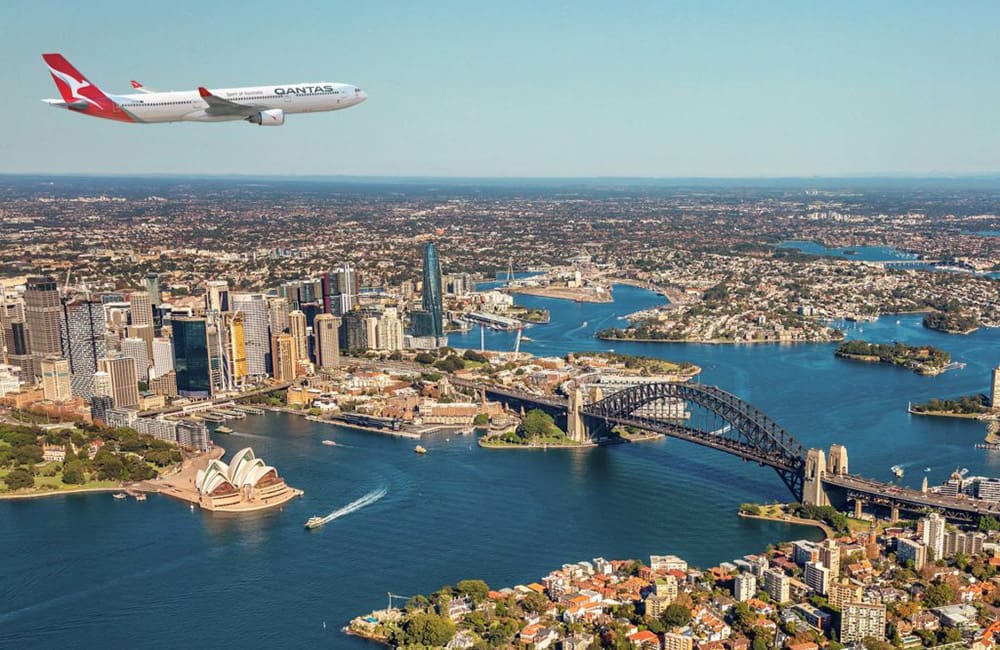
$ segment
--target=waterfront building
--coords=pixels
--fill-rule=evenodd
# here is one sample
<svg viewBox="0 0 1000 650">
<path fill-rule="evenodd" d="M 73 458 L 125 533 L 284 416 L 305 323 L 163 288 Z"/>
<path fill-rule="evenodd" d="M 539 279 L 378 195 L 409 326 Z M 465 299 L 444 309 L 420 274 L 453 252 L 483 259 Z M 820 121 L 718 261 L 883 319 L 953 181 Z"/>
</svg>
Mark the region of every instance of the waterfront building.
<svg viewBox="0 0 1000 650">
<path fill-rule="evenodd" d="M 281 381 L 291 381 L 295 379 L 296 373 L 296 358 L 295 344 L 293 336 L 287 333 L 282 333 L 273 337 L 272 342 L 272 356 L 274 367 L 274 379 Z"/>
<path fill-rule="evenodd" d="M 330 370 L 339 367 L 340 336 L 341 318 L 328 314 L 321 314 L 316 317 L 313 328 L 313 333 L 315 341 L 316 360 L 320 370 Z"/>
<path fill-rule="evenodd" d="M 650 567 L 654 572 L 677 571 L 686 572 L 688 569 L 688 563 L 681 558 L 675 555 L 650 555 Z"/>
<path fill-rule="evenodd" d="M 150 379 L 150 390 L 157 395 L 161 395 L 168 398 L 174 397 L 178 397 L 176 373 L 173 370 L 156 376 Z"/>
<path fill-rule="evenodd" d="M 840 548 L 838 543 L 832 538 L 827 538 L 818 544 L 818 559 L 830 572 L 831 579 L 836 579 L 840 573 Z M 830 458 L 834 457 L 833 451 Z"/>
<path fill-rule="evenodd" d="M 171 339 L 163 338 L 156 338 L 153 342 L 153 352 L 152 377 L 156 377 L 161 376 L 173 370 L 173 345 Z"/>
<path fill-rule="evenodd" d="M 187 397 L 209 397 L 212 390 L 208 344 L 207 322 L 204 318 L 183 317 L 172 319 L 174 358 L 174 364 L 178 394 Z"/>
<path fill-rule="evenodd" d="M 203 421 L 190 419 L 179 420 L 177 427 L 177 441 L 179 445 L 202 452 L 207 451 L 211 444 L 207 428 Z"/>
<path fill-rule="evenodd" d="M 71 385 L 74 395 L 89 399 L 93 394 L 93 376 L 97 369 L 97 359 L 107 356 L 106 335 L 106 325 L 104 307 L 99 301 L 84 300 L 86 301 L 63 301 L 60 321 L 62 354 L 69 362 Z"/>
<path fill-rule="evenodd" d="M 294 349 L 297 360 L 309 359 L 306 318 L 305 314 L 299 310 L 295 310 L 288 313 L 289 331 L 294 343 Z"/>
<path fill-rule="evenodd" d="M 757 588 L 757 579 L 751 572 L 740 572 L 734 579 L 734 588 L 733 586 L 734 597 L 737 601 L 744 602 L 756 596 Z"/>
<path fill-rule="evenodd" d="M 71 387 L 69 361 L 63 358 L 51 356 L 41 360 L 41 371 L 44 399 L 59 402 L 69 401 L 73 398 Z"/>
<path fill-rule="evenodd" d="M 33 370 L 35 375 L 39 374 L 41 362 L 46 356 L 62 356 L 62 348 L 60 336 L 61 304 L 56 281 L 49 277 L 34 277 L 27 280 L 27 286 L 24 296 L 24 309 L 30 354 L 33 358 Z"/>
<path fill-rule="evenodd" d="M 764 584 L 763 589 L 769 596 L 774 601 L 779 604 L 787 602 L 790 598 L 790 578 L 780 569 L 775 568 L 764 571 Z"/>
<path fill-rule="evenodd" d="M 109 358 L 98 359 L 98 370 L 107 374 L 110 385 L 110 394 L 115 409 L 137 409 L 139 405 L 138 378 L 137 379 L 135 360 L 131 357 L 120 356 Z M 95 378 L 95 393 L 96 391 L 96 376 Z"/>
<path fill-rule="evenodd" d="M 938 513 L 935 512 L 920 521 L 921 529 L 921 538 L 928 551 L 929 555 L 928 560 L 936 560 L 944 558 L 945 518 Z"/>
<path fill-rule="evenodd" d="M 823 565 L 821 561 L 810 561 L 805 564 L 804 571 L 804 581 L 807 586 L 822 596 L 828 594 L 831 578 L 831 570 Z"/>
<path fill-rule="evenodd" d="M 236 453 L 228 465 L 220 459 L 213 459 L 206 468 L 197 472 L 195 483 L 201 507 L 211 510 L 231 508 L 243 504 L 263 503 L 284 499 L 290 490 L 274 467 L 266 465 L 262 459 L 256 458 L 251 448 L 245 448 Z"/>
<path fill-rule="evenodd" d="M 124 355 L 131 357 L 135 360 L 136 370 L 136 375 L 139 381 L 146 383 L 149 378 L 149 360 L 147 354 L 146 342 L 140 338 L 125 338 L 122 342 L 122 351 Z"/>
<path fill-rule="evenodd" d="M 136 422 L 134 427 L 138 433 L 150 435 L 158 439 L 170 442 L 177 443 L 177 433 L 179 422 L 175 420 L 163 418 L 150 418 L 139 418 Z"/>
<path fill-rule="evenodd" d="M 138 410 L 129 408 L 112 408 L 106 410 L 106 414 L 105 421 L 107 426 L 112 428 L 125 427 L 133 428 L 138 418 Z"/>
<path fill-rule="evenodd" d="M 663 650 L 693 650 L 693 639 L 691 636 L 687 636 L 674 632 L 666 632 L 663 637 Z"/>
<path fill-rule="evenodd" d="M 247 373 L 248 377 L 261 378 L 266 377 L 271 361 L 269 315 L 268 305 L 263 294 L 255 293 L 231 293 L 231 298 L 234 311 L 239 311 L 243 313 L 243 324 Z"/>
<path fill-rule="evenodd" d="M 845 604 L 841 611 L 840 642 L 846 644 L 854 643 L 872 637 L 881 640 L 885 640 L 886 608 L 885 604 L 873 604 L 856 602 Z"/>
<path fill-rule="evenodd" d="M 927 550 L 923 542 L 906 538 L 897 538 L 896 552 L 897 562 L 902 565 L 909 561 L 913 561 L 913 568 L 918 571 L 922 569 L 926 562 Z"/>
<path fill-rule="evenodd" d="M 228 283 L 223 280 L 211 280 L 206 282 L 206 292 L 205 296 L 206 304 L 206 311 L 218 313 L 226 312 L 230 311 L 230 304 Z"/>
</svg>

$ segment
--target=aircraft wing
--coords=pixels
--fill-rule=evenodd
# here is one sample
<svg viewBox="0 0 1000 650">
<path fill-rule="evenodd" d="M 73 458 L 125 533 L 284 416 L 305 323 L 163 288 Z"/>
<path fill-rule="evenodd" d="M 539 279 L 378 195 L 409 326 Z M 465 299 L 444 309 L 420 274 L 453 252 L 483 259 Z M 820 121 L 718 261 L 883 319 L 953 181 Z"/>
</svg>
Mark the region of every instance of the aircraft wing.
<svg viewBox="0 0 1000 650">
<path fill-rule="evenodd" d="M 263 109 L 259 107 L 250 106 L 236 103 L 214 95 L 210 91 L 203 87 L 198 87 L 199 93 L 202 99 L 208 104 L 208 108 L 206 112 L 212 115 L 225 115 L 249 117 Z"/>
</svg>

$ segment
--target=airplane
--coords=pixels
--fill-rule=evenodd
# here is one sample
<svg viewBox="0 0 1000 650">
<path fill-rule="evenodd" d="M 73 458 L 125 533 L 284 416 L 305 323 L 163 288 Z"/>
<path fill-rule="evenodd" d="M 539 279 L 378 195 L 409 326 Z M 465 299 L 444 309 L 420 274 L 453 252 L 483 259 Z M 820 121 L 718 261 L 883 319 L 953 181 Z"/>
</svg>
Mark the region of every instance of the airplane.
<svg viewBox="0 0 1000 650">
<path fill-rule="evenodd" d="M 45 104 L 91 116 L 123 122 L 142 123 L 245 121 L 262 126 L 278 126 L 284 124 L 286 114 L 321 112 L 345 109 L 359 104 L 367 100 L 367 94 L 355 85 L 341 83 L 315 82 L 208 90 L 203 85 L 194 91 L 178 91 L 160 92 L 147 88 L 133 79 L 131 85 L 139 93 L 118 95 L 106 93 L 93 84 L 59 53 L 47 53 L 42 56 L 63 99 L 42 99 Z"/>
</svg>

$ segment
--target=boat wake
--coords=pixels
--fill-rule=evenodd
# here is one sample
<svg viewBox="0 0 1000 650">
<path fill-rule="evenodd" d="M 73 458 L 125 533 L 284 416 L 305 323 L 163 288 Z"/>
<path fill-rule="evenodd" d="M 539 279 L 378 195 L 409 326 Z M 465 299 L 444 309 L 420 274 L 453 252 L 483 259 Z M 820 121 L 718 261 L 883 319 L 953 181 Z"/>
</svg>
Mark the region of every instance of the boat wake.
<svg viewBox="0 0 1000 650">
<path fill-rule="evenodd" d="M 341 517 L 348 515 L 376 502 L 385 496 L 388 492 L 388 487 L 381 487 L 321 518 L 317 521 L 316 525 L 323 525 Z"/>
</svg>

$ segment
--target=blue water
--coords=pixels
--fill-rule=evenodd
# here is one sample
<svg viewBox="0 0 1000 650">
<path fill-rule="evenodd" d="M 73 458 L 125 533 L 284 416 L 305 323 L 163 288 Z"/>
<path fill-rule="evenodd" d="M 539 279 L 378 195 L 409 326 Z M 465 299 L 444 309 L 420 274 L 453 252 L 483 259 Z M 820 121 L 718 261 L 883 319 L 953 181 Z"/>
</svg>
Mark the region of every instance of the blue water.
<svg viewBox="0 0 1000 650">
<path fill-rule="evenodd" d="M 422 441 L 429 454 L 414 455 L 413 442 L 332 427 L 283 414 L 269 414 L 232 424 L 242 435 L 216 437 L 230 452 L 248 444 L 306 494 L 280 511 L 251 518 L 233 518 L 190 511 L 185 505 L 155 495 L 146 502 L 116 501 L 106 494 L 0 504 L 0 647 L 172 647 L 197 645 L 361 648 L 368 646 L 337 631 L 351 616 L 385 605 L 385 592 L 409 595 L 474 576 L 499 587 L 534 580 L 561 563 L 600 555 L 616 558 L 675 552 L 702 566 L 759 550 L 780 539 L 817 537 L 815 529 L 739 519 L 734 512 L 742 501 L 788 500 L 788 493 L 773 471 L 676 440 L 586 450 L 502 451 L 479 449 L 468 437 L 436 435 Z M 757 345 L 729 346 L 601 342 L 593 338 L 595 330 L 621 322 L 618 317 L 663 301 L 649 291 L 618 285 L 614 304 L 586 304 L 519 295 L 518 302 L 551 309 L 552 324 L 528 327 L 522 349 L 541 355 L 604 348 L 694 362 L 705 368 L 701 381 L 718 384 L 757 404 L 809 446 L 848 445 L 852 471 L 889 481 L 891 464 L 903 464 L 906 484 L 919 485 L 926 465 L 935 484 L 959 465 L 977 473 L 1000 475 L 1000 457 L 971 448 L 985 434 L 982 423 L 908 416 L 906 402 L 986 390 L 990 365 L 1000 361 L 1000 332 L 986 329 L 962 338 L 922 329 L 919 316 L 886 318 L 855 333 L 867 339 L 933 343 L 969 365 L 966 369 L 927 379 L 897 368 L 852 363 L 832 357 L 833 345 Z M 302 530 L 308 516 L 329 513 L 383 486 L 387 496 L 316 531 Z M 513 349 L 512 333 L 487 331 L 488 348 Z M 478 347 L 479 332 L 450 337 L 452 345 Z M 321 446 L 322 438 L 336 438 L 338 447 Z"/>
<path fill-rule="evenodd" d="M 915 259 L 914 255 L 901 252 L 893 247 L 883 246 L 866 246 L 829 248 L 817 242 L 811 241 L 791 240 L 780 243 L 777 247 L 797 250 L 805 254 L 833 256 L 860 261 L 889 261 Z M 846 253 L 854 250 L 853 254 Z"/>
</svg>

